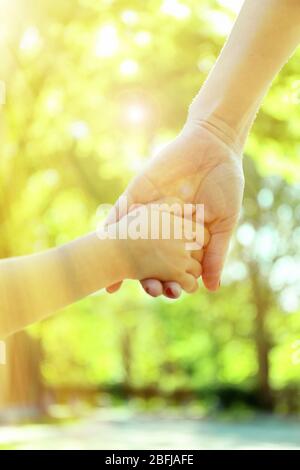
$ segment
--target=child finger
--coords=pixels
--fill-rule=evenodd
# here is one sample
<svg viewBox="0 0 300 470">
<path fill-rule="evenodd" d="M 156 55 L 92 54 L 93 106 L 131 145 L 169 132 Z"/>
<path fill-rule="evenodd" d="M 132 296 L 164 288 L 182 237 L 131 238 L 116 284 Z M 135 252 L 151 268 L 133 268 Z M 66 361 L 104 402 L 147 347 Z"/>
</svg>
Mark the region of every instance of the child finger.
<svg viewBox="0 0 300 470">
<path fill-rule="evenodd" d="M 180 297 L 182 290 L 180 285 L 176 282 L 168 281 L 169 282 L 164 282 L 163 285 L 164 290 L 163 292 L 165 296 L 169 298 L 176 299 Z"/>
<path fill-rule="evenodd" d="M 146 293 L 153 297 L 157 297 L 163 294 L 163 287 L 161 282 L 159 280 L 153 279 L 146 279 L 141 281 L 141 284 Z"/>
<path fill-rule="evenodd" d="M 196 291 L 198 288 L 198 284 L 196 279 L 192 274 L 186 273 L 181 277 L 180 283 L 182 287 L 187 293 L 191 293 L 196 292 Z"/>
<path fill-rule="evenodd" d="M 201 264 L 197 261 L 191 257 L 187 270 L 188 273 L 193 275 L 195 278 L 199 278 L 201 276 L 202 272 L 202 268 Z"/>
<path fill-rule="evenodd" d="M 199 249 L 201 250 L 192 250 L 191 253 L 191 257 L 197 261 L 200 262 L 202 261 L 204 254 L 204 253 L 203 249 Z"/>
</svg>

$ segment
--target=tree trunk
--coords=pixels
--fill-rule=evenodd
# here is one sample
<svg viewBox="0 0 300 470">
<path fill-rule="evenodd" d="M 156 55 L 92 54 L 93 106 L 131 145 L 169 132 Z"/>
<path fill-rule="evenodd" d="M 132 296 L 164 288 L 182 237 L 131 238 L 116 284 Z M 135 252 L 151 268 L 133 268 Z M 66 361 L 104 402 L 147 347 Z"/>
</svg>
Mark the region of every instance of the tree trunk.
<svg viewBox="0 0 300 470">
<path fill-rule="evenodd" d="M 268 308 L 268 296 L 267 287 L 262 286 L 262 282 L 259 276 L 258 270 L 252 267 L 251 277 L 252 281 L 253 297 L 253 302 L 255 310 L 255 333 L 254 335 L 256 347 L 258 364 L 258 385 L 260 402 L 262 407 L 267 410 L 272 410 L 273 406 L 273 395 L 269 378 L 269 354 L 271 349 L 267 331 L 266 328 L 266 319 Z"/>
<path fill-rule="evenodd" d="M 6 342 L 6 365 L 2 365 L 0 371 L 1 388 L 0 389 L 0 417 L 5 420 L 15 420 L 33 418 L 44 413 L 43 402 L 44 388 L 40 372 L 41 349 L 39 341 L 30 337 L 26 332 L 20 332 L 10 337 Z"/>
<path fill-rule="evenodd" d="M 257 353 L 258 363 L 258 378 L 260 401 L 263 408 L 270 410 L 273 408 L 273 402 L 272 391 L 270 386 L 269 375 L 269 356 L 270 348 L 265 329 L 265 316 L 266 312 L 259 309 L 256 304 L 256 328 L 255 337 Z"/>
</svg>

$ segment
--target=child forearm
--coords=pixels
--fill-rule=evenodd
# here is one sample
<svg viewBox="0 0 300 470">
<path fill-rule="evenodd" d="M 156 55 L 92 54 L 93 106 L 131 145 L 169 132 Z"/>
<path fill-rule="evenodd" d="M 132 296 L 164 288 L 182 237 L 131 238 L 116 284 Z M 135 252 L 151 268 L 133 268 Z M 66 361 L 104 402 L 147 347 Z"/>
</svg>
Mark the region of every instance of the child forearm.
<svg viewBox="0 0 300 470">
<path fill-rule="evenodd" d="M 135 210 L 131 215 L 132 219 L 139 217 L 139 223 L 144 223 L 148 231 L 148 236 L 132 237 L 129 232 L 129 215 L 121 219 L 117 225 L 110 225 L 112 232 L 99 233 L 93 233 L 54 249 L 38 254 L 0 261 L 0 339 L 34 322 L 41 320 L 58 310 L 78 300 L 103 288 L 126 279 L 140 279 L 157 278 L 163 281 L 169 280 L 177 282 L 188 292 L 193 292 L 197 287 L 196 279 L 200 276 L 202 254 L 201 250 L 190 252 L 186 244 L 192 240 L 194 235 L 190 227 L 189 238 L 184 231 L 182 238 L 175 237 L 173 228 L 183 224 L 183 219 L 172 216 L 170 222 L 172 229 L 168 238 L 162 236 L 151 238 L 150 232 L 152 212 L 151 207 L 144 206 Z M 195 227 L 195 233 L 200 233 L 204 226 Z M 157 223 L 157 218 L 162 214 L 158 211 L 153 220 Z M 118 237 L 117 227 L 124 236 Z"/>
<path fill-rule="evenodd" d="M 99 240 L 96 234 L 90 234 L 60 247 L 41 253 L 28 256 L 0 260 L 0 338 L 43 318 L 77 300 L 125 277 L 116 248 L 117 240 Z"/>
<path fill-rule="evenodd" d="M 300 0 L 245 0 L 244 4 L 228 40 L 206 82 L 191 106 L 190 115 L 191 119 L 207 120 L 218 127 L 218 120 L 224 129 L 241 150 L 245 141 L 262 100 L 273 79 L 288 59 L 300 42 Z"/>
</svg>

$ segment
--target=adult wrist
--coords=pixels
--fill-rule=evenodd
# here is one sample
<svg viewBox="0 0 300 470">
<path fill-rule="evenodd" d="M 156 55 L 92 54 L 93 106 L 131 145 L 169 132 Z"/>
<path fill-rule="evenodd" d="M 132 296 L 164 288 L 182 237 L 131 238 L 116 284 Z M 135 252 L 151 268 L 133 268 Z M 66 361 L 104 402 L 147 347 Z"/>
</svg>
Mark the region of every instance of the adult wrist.
<svg viewBox="0 0 300 470">
<path fill-rule="evenodd" d="M 201 123 L 202 127 L 206 125 L 228 145 L 237 153 L 242 154 L 245 144 L 258 110 L 261 100 L 261 96 L 256 97 L 254 101 L 243 100 L 240 94 L 227 87 L 222 88 L 213 86 L 208 80 L 193 100 L 189 108 L 188 118 L 188 122 Z"/>
<path fill-rule="evenodd" d="M 241 125 L 235 125 L 230 117 L 230 112 L 226 111 L 221 104 L 219 105 L 213 103 L 211 104 L 202 101 L 199 94 L 193 101 L 189 108 L 187 123 L 189 125 L 198 125 L 205 128 L 210 131 L 231 148 L 236 153 L 241 155 L 243 151 L 251 126 L 248 122 L 253 122 L 250 118 L 246 120 L 246 123 L 241 123 Z"/>
</svg>

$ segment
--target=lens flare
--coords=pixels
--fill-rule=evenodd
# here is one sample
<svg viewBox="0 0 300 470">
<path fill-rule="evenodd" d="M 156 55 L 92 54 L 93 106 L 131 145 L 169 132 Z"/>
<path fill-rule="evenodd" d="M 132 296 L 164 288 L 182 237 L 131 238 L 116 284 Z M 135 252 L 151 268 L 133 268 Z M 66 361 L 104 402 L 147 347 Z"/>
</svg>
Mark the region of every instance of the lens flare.
<svg viewBox="0 0 300 470">
<path fill-rule="evenodd" d="M 129 122 L 133 124 L 139 124 L 145 121 L 147 114 L 146 109 L 140 104 L 132 104 L 130 105 L 129 105 L 126 111 L 126 116 Z"/>
</svg>

